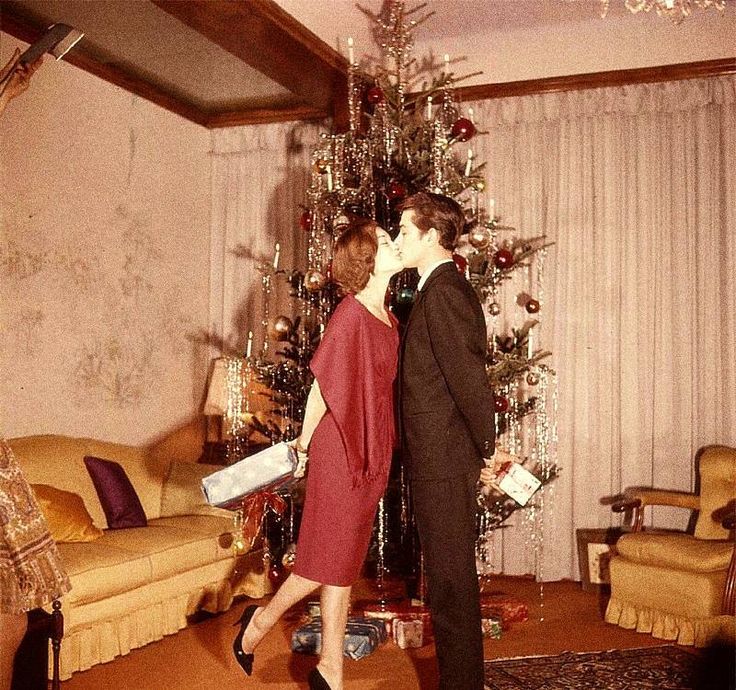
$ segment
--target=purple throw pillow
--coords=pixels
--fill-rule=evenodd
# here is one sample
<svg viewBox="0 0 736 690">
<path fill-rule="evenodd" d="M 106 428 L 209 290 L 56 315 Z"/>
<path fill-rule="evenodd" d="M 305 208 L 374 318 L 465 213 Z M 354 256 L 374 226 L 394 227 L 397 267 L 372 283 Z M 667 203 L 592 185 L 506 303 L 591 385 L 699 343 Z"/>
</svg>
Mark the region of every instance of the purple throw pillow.
<svg viewBox="0 0 736 690">
<path fill-rule="evenodd" d="M 84 461 L 94 485 L 104 513 L 106 517 L 109 529 L 120 529 L 147 526 L 147 520 L 139 499 L 123 467 L 115 462 L 91 456 L 85 456 Z"/>
</svg>

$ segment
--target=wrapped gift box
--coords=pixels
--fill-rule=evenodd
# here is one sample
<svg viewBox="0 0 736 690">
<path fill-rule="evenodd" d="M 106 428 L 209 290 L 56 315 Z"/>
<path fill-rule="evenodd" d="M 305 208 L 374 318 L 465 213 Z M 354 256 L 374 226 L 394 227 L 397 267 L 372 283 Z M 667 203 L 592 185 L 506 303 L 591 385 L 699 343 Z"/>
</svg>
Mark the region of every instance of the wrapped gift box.
<svg viewBox="0 0 736 690">
<path fill-rule="evenodd" d="M 321 616 L 321 606 L 320 601 L 307 601 L 307 614 L 311 620 Z"/>
<path fill-rule="evenodd" d="M 232 507 L 238 505 L 244 498 L 260 491 L 274 490 L 287 484 L 292 478 L 297 462 L 296 454 L 293 448 L 285 442 L 281 442 L 214 473 L 202 479 L 202 489 L 209 504 L 219 507 Z"/>
<path fill-rule="evenodd" d="M 383 620 L 386 624 L 386 629 L 391 636 L 396 640 L 396 634 L 395 625 L 398 620 L 403 620 L 407 621 L 418 620 L 422 621 L 424 643 L 431 639 L 432 635 L 432 630 L 430 612 L 428 608 L 424 606 L 416 606 L 404 601 L 386 604 L 370 604 L 362 607 L 364 617 Z"/>
<path fill-rule="evenodd" d="M 483 635 L 492 639 L 500 639 L 502 634 L 502 621 L 498 618 L 490 617 L 488 618 L 482 618 L 481 625 Z"/>
<path fill-rule="evenodd" d="M 344 655 L 355 660 L 362 658 L 372 653 L 380 643 L 386 640 L 386 632 L 383 622 L 360 617 L 350 617 L 347 623 L 343 649 Z M 291 647 L 294 652 L 306 654 L 319 654 L 321 650 L 321 618 L 316 618 L 294 631 L 292 635 Z"/>
<path fill-rule="evenodd" d="M 397 618 L 394 622 L 394 639 L 396 643 L 401 649 L 422 647 L 424 643 L 424 625 L 423 621 L 417 618 L 403 620 Z"/>
<path fill-rule="evenodd" d="M 500 620 L 503 628 L 507 629 L 511 623 L 528 621 L 529 613 L 527 604 L 513 597 L 502 594 L 490 594 L 481 596 L 481 614 L 484 619 L 495 618 Z"/>
<path fill-rule="evenodd" d="M 541 487 L 541 481 L 519 463 L 517 462 L 508 462 L 503 467 L 497 477 L 497 482 L 500 489 L 522 506 L 525 506 L 531 497 Z"/>
</svg>

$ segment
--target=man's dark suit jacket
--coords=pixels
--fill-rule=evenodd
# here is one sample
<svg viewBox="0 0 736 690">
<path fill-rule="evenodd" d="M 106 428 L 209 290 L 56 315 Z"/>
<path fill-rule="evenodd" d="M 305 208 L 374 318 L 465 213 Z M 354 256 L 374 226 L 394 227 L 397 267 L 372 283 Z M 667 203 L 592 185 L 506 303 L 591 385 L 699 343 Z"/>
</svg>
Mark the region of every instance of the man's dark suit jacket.
<svg viewBox="0 0 736 690">
<path fill-rule="evenodd" d="M 492 454 L 495 440 L 494 417 L 494 399 L 485 373 L 486 327 L 480 303 L 471 285 L 458 271 L 453 261 L 436 267 L 418 294 L 409 318 L 402 347 L 401 372 L 401 406 L 406 464 L 413 479 L 437 479 L 464 474 L 483 466 L 482 457 Z"/>
</svg>

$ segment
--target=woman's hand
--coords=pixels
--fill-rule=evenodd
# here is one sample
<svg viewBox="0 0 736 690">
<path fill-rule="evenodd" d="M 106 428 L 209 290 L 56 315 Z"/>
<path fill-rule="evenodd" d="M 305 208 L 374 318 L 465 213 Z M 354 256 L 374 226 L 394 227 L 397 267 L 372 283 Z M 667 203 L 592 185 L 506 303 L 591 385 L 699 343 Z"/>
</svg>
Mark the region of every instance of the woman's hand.
<svg viewBox="0 0 736 690">
<path fill-rule="evenodd" d="M 301 437 L 298 437 L 288 443 L 295 451 L 297 458 L 297 464 L 294 473 L 294 477 L 298 479 L 306 475 L 306 469 L 308 458 L 308 449 L 303 446 L 301 441 Z"/>
</svg>

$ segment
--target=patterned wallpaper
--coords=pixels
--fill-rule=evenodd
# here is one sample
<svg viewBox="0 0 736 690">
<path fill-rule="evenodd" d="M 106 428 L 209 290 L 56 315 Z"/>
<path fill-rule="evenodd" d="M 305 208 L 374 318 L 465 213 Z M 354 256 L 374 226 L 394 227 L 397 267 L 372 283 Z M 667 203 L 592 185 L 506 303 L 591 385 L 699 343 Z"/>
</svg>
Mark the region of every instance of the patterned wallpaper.
<svg viewBox="0 0 736 690">
<path fill-rule="evenodd" d="M 62 62 L 41 68 L 29 92 L 10 105 L 0 124 L 3 154 L 0 170 L 0 364 L 3 374 L 0 384 L 0 433 L 8 437 L 33 433 L 64 433 L 132 443 L 144 442 L 199 414 L 210 356 L 191 336 L 207 326 L 208 308 L 210 176 L 209 132 Z M 3 40 L 3 55 L 14 47 Z"/>
</svg>

